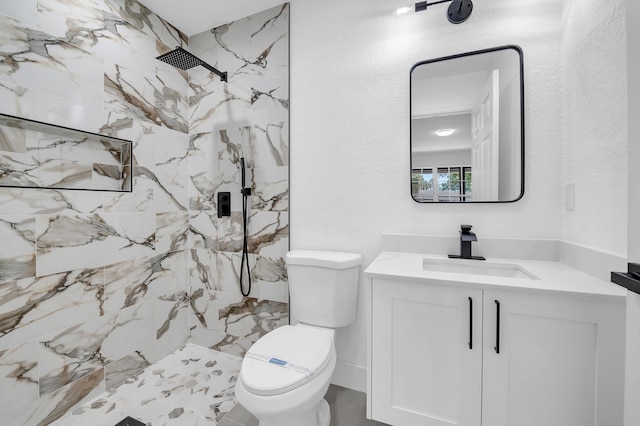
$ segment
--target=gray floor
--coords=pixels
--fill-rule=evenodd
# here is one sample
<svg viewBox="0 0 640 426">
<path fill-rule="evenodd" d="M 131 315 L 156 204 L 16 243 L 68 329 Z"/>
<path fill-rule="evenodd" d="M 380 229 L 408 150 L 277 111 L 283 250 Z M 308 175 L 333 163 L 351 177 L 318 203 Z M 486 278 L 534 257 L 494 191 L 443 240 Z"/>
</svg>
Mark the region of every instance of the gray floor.
<svg viewBox="0 0 640 426">
<path fill-rule="evenodd" d="M 331 384 L 325 398 L 329 403 L 331 410 L 331 421 L 330 426 L 385 426 L 385 424 L 378 422 L 366 419 L 366 395 L 367 394 Z M 258 421 L 240 405 L 238 403 L 218 424 L 218 426 L 258 426 Z"/>
</svg>

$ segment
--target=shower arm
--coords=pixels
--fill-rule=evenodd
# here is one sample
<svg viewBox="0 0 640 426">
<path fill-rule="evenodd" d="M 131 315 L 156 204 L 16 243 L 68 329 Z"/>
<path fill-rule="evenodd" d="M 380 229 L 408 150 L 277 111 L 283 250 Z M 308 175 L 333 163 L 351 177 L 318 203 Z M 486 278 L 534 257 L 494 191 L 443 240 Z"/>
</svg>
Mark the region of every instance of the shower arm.
<svg viewBox="0 0 640 426">
<path fill-rule="evenodd" d="M 208 64 L 209 63 L 202 62 L 200 65 L 219 76 L 223 82 L 228 82 L 227 77 L 228 73 L 226 72 L 222 72 L 218 70 L 214 67 Z"/>
</svg>

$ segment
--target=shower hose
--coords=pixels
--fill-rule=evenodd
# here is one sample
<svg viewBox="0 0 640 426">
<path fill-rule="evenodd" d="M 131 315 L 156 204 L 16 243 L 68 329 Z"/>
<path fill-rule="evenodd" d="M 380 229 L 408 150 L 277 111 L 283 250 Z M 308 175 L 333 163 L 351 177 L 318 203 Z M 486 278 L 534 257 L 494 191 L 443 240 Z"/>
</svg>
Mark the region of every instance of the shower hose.
<svg viewBox="0 0 640 426">
<path fill-rule="evenodd" d="M 248 203 L 251 193 L 251 188 L 245 188 L 245 165 L 244 158 L 240 158 L 242 182 L 241 180 L 242 208 L 243 240 L 240 276 L 240 289 L 243 296 L 246 297 L 250 294 L 252 285 L 251 278 L 251 272 L 249 264 L 248 251 L 248 232 L 247 228 L 248 220 Z M 247 287 L 245 292 L 244 275 L 245 264 L 247 270 L 246 274 L 247 280 Z"/>
</svg>

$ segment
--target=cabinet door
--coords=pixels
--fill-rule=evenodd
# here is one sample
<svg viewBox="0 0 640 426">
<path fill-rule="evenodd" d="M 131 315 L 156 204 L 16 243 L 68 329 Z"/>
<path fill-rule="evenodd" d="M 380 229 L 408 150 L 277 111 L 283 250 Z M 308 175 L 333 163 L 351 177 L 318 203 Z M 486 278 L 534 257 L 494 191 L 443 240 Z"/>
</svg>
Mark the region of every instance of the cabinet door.
<svg viewBox="0 0 640 426">
<path fill-rule="evenodd" d="M 373 283 L 372 301 L 371 384 L 372 418 L 393 425 L 403 426 L 424 425 L 454 425 L 475 426 L 480 424 L 481 412 L 481 372 L 482 294 L 481 290 L 400 282 L 375 279 Z"/>
<path fill-rule="evenodd" d="M 617 426 L 622 425 L 624 321 L 624 306 L 620 303 L 559 295 L 514 293 L 484 290 L 483 396 L 482 411 L 483 425 L 496 426 Z"/>
</svg>

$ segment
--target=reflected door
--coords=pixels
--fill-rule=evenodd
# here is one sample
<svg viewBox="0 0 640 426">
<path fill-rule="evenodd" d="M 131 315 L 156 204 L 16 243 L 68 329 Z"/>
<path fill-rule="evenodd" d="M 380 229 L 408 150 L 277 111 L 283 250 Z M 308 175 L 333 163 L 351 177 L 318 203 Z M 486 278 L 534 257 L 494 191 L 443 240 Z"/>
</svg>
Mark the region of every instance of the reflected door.
<svg viewBox="0 0 640 426">
<path fill-rule="evenodd" d="M 474 201 L 498 201 L 499 168 L 499 70 L 494 69 L 487 80 L 479 98 L 472 111 L 472 166 Z"/>
</svg>

